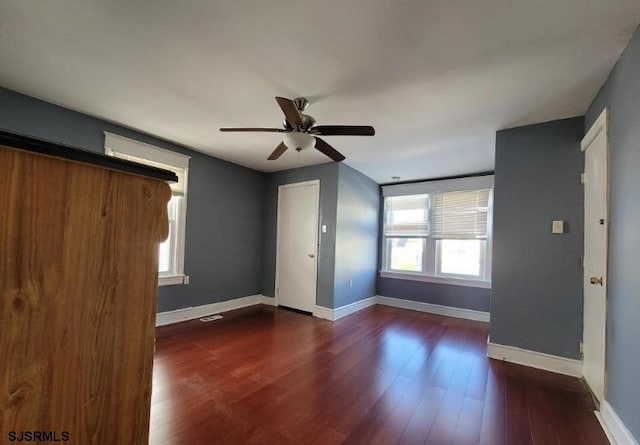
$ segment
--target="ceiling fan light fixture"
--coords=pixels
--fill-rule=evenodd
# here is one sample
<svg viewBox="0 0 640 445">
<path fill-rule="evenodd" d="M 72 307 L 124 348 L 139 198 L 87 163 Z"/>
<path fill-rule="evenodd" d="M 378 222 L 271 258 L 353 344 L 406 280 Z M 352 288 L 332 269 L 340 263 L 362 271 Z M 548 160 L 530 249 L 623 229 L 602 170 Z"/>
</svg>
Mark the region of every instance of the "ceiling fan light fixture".
<svg viewBox="0 0 640 445">
<path fill-rule="evenodd" d="M 286 146 L 290 148 L 303 150 L 313 148 L 315 141 L 314 137 L 308 134 L 299 132 L 292 132 L 284 134 L 283 141 Z"/>
</svg>

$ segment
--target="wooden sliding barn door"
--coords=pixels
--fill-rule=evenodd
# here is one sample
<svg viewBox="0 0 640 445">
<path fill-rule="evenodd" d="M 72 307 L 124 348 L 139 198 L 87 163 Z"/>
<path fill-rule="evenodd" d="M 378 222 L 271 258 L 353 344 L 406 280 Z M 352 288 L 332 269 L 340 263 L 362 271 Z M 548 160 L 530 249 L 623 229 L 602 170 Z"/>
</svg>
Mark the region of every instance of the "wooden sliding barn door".
<svg viewBox="0 0 640 445">
<path fill-rule="evenodd" d="M 60 439 L 64 432 L 71 444 L 148 444 L 148 439 L 157 283 L 158 243 L 167 237 L 167 202 L 170 196 L 169 186 L 163 181 L 0 146 L 0 443 L 7 441 L 10 433 L 45 432 Z"/>
</svg>

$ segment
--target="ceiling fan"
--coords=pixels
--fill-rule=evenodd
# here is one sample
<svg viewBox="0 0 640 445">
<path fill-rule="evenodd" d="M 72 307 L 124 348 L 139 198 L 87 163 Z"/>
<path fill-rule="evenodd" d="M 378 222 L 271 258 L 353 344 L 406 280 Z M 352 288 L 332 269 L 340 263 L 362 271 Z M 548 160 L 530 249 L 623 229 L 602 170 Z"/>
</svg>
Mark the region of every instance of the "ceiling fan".
<svg viewBox="0 0 640 445">
<path fill-rule="evenodd" d="M 275 98 L 285 116 L 282 128 L 220 128 L 220 132 L 272 132 L 285 133 L 284 139 L 271 154 L 267 160 L 277 160 L 289 148 L 293 148 L 297 151 L 313 146 L 318 150 L 336 162 L 344 161 L 345 157 L 330 145 L 318 136 L 372 136 L 376 133 L 372 126 L 329 125 L 316 125 L 315 118 L 302 113 L 310 103 L 306 98 L 300 97 L 292 100 L 282 97 Z"/>
</svg>

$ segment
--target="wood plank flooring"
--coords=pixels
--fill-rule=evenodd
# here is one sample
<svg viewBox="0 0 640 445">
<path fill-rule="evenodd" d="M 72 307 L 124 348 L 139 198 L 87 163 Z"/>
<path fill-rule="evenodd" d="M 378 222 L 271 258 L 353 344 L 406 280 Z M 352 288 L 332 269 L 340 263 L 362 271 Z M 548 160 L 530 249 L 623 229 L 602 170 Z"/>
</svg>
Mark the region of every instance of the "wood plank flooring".
<svg viewBox="0 0 640 445">
<path fill-rule="evenodd" d="M 154 371 L 150 443 L 154 445 L 203 444 L 422 444 L 527 445 L 573 444 L 595 445 L 608 443 L 594 415 L 591 401 L 580 380 L 492 360 L 486 358 L 487 324 L 380 306 L 371 307 L 333 323 L 285 310 L 261 305 L 223 314 L 225 319 L 207 323 L 192 321 L 158 329 Z"/>
</svg>

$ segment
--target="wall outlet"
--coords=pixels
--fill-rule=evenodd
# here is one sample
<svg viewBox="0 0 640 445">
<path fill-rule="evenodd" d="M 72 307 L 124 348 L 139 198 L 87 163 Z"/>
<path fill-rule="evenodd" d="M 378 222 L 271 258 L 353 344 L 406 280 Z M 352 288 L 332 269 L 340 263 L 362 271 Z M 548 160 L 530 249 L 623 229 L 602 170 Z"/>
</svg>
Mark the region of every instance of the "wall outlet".
<svg viewBox="0 0 640 445">
<path fill-rule="evenodd" d="M 353 279 L 349 279 L 349 287 L 352 287 L 353 283 Z"/>
<path fill-rule="evenodd" d="M 187 275 L 185 275 L 183 280 L 183 284 L 186 285 L 188 285 L 190 282 L 190 277 Z"/>
<path fill-rule="evenodd" d="M 321 228 L 322 233 L 327 233 L 327 225 L 325 224 L 323 224 Z"/>
</svg>

